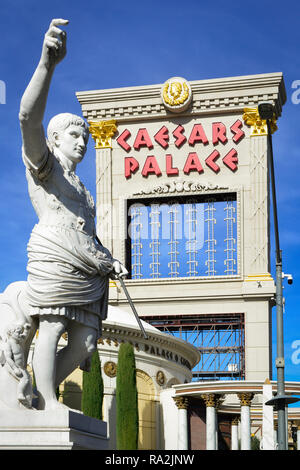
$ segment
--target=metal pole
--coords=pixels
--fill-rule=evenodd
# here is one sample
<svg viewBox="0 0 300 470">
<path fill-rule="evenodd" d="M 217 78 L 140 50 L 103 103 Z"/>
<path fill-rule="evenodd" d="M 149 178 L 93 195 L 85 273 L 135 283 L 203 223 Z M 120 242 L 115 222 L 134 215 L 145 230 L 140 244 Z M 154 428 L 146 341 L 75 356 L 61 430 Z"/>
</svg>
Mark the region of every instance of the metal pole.
<svg viewBox="0 0 300 470">
<path fill-rule="evenodd" d="M 277 369 L 277 390 L 278 434 L 278 450 L 287 450 L 286 441 L 286 418 L 285 403 L 284 360 L 283 320 L 283 309 L 282 286 L 282 253 L 280 249 L 278 225 L 277 205 L 276 196 L 274 165 L 272 140 L 270 123 L 267 119 L 268 137 L 270 148 L 268 153 L 273 204 L 274 226 L 276 250 L 276 307 L 277 329 L 277 355 L 275 364 Z M 279 399 L 282 395 L 283 399 Z"/>
</svg>

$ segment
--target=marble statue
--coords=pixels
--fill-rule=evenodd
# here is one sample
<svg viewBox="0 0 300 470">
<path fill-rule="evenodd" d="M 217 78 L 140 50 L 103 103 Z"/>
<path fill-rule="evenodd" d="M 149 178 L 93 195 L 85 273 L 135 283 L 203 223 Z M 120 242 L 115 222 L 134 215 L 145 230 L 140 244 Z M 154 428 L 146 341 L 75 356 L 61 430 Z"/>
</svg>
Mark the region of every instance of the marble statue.
<svg viewBox="0 0 300 470">
<path fill-rule="evenodd" d="M 27 408 L 31 408 L 32 402 L 32 386 L 30 374 L 26 369 L 27 365 L 25 361 L 24 350 L 24 344 L 30 330 L 31 326 L 29 323 L 23 323 L 13 322 L 8 325 L 6 329 L 6 333 L 2 339 L 1 337 L 1 364 L 3 368 L 2 370 L 1 379 L 5 383 L 9 380 L 6 377 L 12 376 L 10 381 L 15 383 L 15 389 L 9 394 L 16 395 L 17 401 L 25 407 Z"/>
<path fill-rule="evenodd" d="M 38 333 L 33 354 L 33 366 L 38 398 L 38 410 L 49 410 L 64 406 L 56 399 L 56 387 L 77 367 L 88 368 L 88 360 L 96 349 L 97 340 L 101 335 L 101 323 L 107 314 L 109 278 L 126 275 L 128 270 L 96 239 L 95 222 L 95 208 L 93 198 L 75 173 L 77 164 L 81 162 L 85 154 L 89 136 L 88 126 L 81 117 L 66 113 L 55 116 L 48 125 L 46 139 L 42 123 L 52 76 L 57 65 L 66 55 L 66 32 L 61 29 L 69 21 L 61 19 L 53 19 L 45 35 L 40 61 L 22 97 L 19 116 L 23 141 L 22 156 L 25 165 L 30 199 L 39 220 L 32 231 L 28 245 L 27 281 L 17 282 L 9 285 L 0 298 L 0 329 L 2 356 L 7 367 L 11 367 L 18 384 L 15 388 L 17 396 L 14 402 L 30 408 L 30 399 L 23 393 L 28 386 L 28 377 L 25 371 L 30 345 L 37 329 Z M 67 332 L 68 344 L 58 351 L 58 342 L 63 332 Z M 6 327 L 7 333 L 3 332 L 5 323 L 19 323 L 16 330 Z M 0 403 L 7 403 L 5 389 L 0 388 Z"/>
</svg>

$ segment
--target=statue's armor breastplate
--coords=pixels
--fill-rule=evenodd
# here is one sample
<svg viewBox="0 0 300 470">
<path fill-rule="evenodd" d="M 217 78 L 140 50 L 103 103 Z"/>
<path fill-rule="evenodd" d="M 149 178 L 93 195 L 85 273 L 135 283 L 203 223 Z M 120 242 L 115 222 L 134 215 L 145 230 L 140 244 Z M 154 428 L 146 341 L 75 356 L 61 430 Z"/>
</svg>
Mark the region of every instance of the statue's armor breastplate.
<svg viewBox="0 0 300 470">
<path fill-rule="evenodd" d="M 60 226 L 85 232 L 91 236 L 95 236 L 95 207 L 93 199 L 91 195 L 74 172 L 65 169 L 54 155 L 49 152 L 47 160 L 39 174 L 31 169 L 27 169 L 27 175 L 29 194 L 34 208 L 39 219 L 40 224 L 51 226 Z"/>
</svg>

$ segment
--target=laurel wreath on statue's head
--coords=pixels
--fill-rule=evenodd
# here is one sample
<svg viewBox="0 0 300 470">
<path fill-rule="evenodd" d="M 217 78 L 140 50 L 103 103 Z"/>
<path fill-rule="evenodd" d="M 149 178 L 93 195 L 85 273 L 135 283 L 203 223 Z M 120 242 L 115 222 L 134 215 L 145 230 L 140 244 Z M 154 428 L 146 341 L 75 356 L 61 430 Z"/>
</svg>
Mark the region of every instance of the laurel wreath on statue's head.
<svg viewBox="0 0 300 470">
<path fill-rule="evenodd" d="M 186 101 L 189 95 L 189 89 L 186 83 L 174 82 L 167 82 L 164 87 L 163 92 L 163 97 L 165 102 L 171 106 L 174 106 L 182 104 Z M 177 98 L 171 94 L 171 97 L 170 94 L 170 88 L 174 83 L 179 84 L 181 88 L 181 92 L 179 97 Z"/>
</svg>

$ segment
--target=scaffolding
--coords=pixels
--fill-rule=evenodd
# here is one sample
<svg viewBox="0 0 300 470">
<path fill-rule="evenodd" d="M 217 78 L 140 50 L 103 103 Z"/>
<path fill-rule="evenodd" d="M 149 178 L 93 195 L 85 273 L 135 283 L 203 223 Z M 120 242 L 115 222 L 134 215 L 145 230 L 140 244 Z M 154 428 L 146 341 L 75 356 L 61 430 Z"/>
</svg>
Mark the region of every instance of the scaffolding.
<svg viewBox="0 0 300 470">
<path fill-rule="evenodd" d="M 160 223 L 160 208 L 159 204 L 153 204 L 150 208 L 150 212 L 149 216 L 151 221 L 150 223 L 151 229 L 151 236 L 150 249 L 151 247 L 150 257 L 152 258 L 152 262 L 150 264 L 150 270 L 151 268 L 150 276 L 154 278 L 159 278 L 160 274 L 159 269 L 160 263 L 159 258 L 160 260 L 160 253 L 159 249 L 160 245 L 159 235 Z"/>
<path fill-rule="evenodd" d="M 132 279 L 138 279 L 142 277 L 142 273 L 141 271 L 142 265 L 141 261 L 143 253 L 142 252 L 141 233 L 142 227 L 142 223 L 141 219 L 142 215 L 142 209 L 138 206 L 134 206 L 130 208 L 130 214 L 132 218 L 131 228 L 132 246 Z"/>
<path fill-rule="evenodd" d="M 214 314 L 163 316 L 146 316 L 141 318 L 163 332 L 180 338 L 192 344 L 198 349 L 201 354 L 201 360 L 193 370 L 193 380 L 222 380 L 226 379 L 235 380 L 240 380 L 245 379 L 245 363 L 244 314 L 240 313 L 234 313 L 232 314 Z"/>
</svg>

